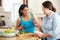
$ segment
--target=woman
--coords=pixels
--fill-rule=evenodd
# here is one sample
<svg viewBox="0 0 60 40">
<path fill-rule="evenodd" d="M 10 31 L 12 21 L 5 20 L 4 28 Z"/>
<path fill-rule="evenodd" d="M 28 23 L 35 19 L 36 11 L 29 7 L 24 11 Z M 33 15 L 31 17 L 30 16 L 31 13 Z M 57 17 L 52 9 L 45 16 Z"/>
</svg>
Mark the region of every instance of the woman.
<svg viewBox="0 0 60 40">
<path fill-rule="evenodd" d="M 26 4 L 22 4 L 19 9 L 19 18 L 17 20 L 16 24 L 16 28 L 17 30 L 21 30 L 24 29 L 26 33 L 27 32 L 34 33 L 34 29 L 36 28 L 33 27 L 38 25 L 38 21 L 37 20 L 32 13 L 30 13 L 27 5 Z"/>
<path fill-rule="evenodd" d="M 43 32 L 41 35 L 41 33 L 37 34 L 39 33 L 35 33 L 35 35 L 41 38 L 47 38 L 46 40 L 60 40 L 60 17 L 56 12 L 55 14 L 56 10 L 53 5 L 50 1 L 46 1 L 42 3 L 42 9 L 45 15 L 47 15 L 43 18 L 43 22 L 41 28 Z M 43 39 L 43 40 L 44 40 L 45 39 Z"/>
</svg>

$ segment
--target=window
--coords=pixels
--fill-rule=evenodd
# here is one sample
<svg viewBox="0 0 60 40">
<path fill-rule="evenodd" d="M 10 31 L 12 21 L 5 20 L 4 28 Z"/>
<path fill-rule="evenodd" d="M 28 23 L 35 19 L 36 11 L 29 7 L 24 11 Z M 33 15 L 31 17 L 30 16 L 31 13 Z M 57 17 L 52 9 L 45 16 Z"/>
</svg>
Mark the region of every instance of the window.
<svg viewBox="0 0 60 40">
<path fill-rule="evenodd" d="M 28 5 L 28 0 L 23 0 L 23 3 Z"/>
<path fill-rule="evenodd" d="M 12 17 L 12 22 L 16 22 L 16 20 L 19 16 L 19 15 L 18 11 L 21 4 L 27 4 L 28 6 L 28 0 L 22 0 L 24 1 L 20 0 L 20 4 L 19 1 L 15 0 L 18 2 L 13 5 Z"/>
<path fill-rule="evenodd" d="M 20 6 L 21 5 L 17 3 L 13 5 L 12 17 L 12 21 L 15 22 L 19 15 L 18 12 Z"/>
</svg>

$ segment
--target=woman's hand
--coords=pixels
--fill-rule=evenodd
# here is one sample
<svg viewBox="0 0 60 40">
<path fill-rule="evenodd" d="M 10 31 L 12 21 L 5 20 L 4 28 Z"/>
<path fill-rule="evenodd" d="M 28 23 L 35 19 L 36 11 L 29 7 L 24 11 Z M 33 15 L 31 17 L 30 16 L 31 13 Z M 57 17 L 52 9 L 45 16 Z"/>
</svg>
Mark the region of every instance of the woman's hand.
<svg viewBox="0 0 60 40">
<path fill-rule="evenodd" d="M 51 37 L 51 35 L 47 34 L 49 33 L 43 34 L 39 33 L 35 33 L 34 35 L 40 38 L 44 38 Z"/>
<path fill-rule="evenodd" d="M 17 27 L 16 30 L 22 30 L 24 28 L 21 26 L 19 27 Z"/>
<path fill-rule="evenodd" d="M 34 36 L 41 38 L 43 37 L 43 35 L 39 33 L 35 33 Z"/>
<path fill-rule="evenodd" d="M 35 31 L 34 34 L 35 32 L 34 36 L 36 36 L 42 38 L 43 36 L 42 37 L 43 33 L 39 31 Z"/>
</svg>

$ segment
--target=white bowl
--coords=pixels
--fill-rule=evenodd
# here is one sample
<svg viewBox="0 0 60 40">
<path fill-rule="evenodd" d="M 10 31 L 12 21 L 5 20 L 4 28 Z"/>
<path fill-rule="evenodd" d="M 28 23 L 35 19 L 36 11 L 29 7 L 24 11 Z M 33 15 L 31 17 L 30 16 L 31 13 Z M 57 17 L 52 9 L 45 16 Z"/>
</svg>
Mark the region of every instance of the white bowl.
<svg viewBox="0 0 60 40">
<path fill-rule="evenodd" d="M 16 33 L 6 33 L 2 35 L 5 37 L 11 37 L 16 36 Z"/>
</svg>

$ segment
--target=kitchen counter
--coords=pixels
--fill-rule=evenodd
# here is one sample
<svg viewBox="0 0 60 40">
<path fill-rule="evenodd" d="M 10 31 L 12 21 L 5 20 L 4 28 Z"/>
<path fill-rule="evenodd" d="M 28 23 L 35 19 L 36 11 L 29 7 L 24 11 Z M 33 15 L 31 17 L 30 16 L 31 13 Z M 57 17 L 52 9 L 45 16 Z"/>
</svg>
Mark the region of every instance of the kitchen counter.
<svg viewBox="0 0 60 40">
<path fill-rule="evenodd" d="M 18 34 L 18 36 L 12 37 L 7 37 L 9 38 L 5 37 L 0 37 L 0 40 L 41 40 L 39 39 L 31 34 L 32 33 L 27 33 L 25 34 Z M 0 31 L 3 31 L 5 29 L 0 28 Z"/>
<path fill-rule="evenodd" d="M 0 40 L 41 40 L 36 37 L 32 36 L 28 35 L 30 36 L 26 35 L 25 37 L 25 33 L 24 35 L 20 35 L 15 37 L 6 38 L 8 37 L 0 37 Z"/>
<path fill-rule="evenodd" d="M 5 37 L 0 37 L 0 40 L 16 40 L 16 37 L 7 38 Z"/>
</svg>

